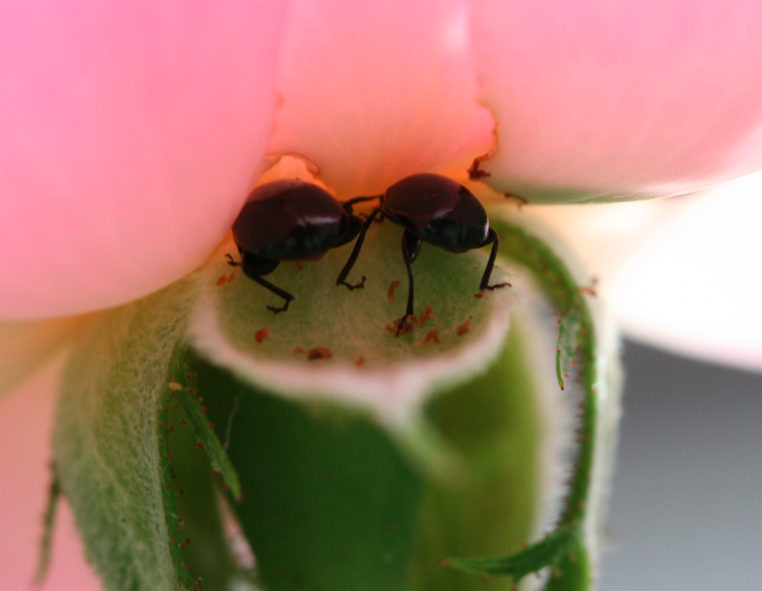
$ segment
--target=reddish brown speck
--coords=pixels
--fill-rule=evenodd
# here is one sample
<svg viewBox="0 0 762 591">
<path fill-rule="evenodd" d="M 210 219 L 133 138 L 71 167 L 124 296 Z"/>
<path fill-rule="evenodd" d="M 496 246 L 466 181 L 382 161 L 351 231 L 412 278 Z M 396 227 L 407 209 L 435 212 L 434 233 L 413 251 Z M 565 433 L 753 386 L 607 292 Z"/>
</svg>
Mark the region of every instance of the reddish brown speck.
<svg viewBox="0 0 762 591">
<path fill-rule="evenodd" d="M 470 318 L 465 322 L 457 327 L 457 336 L 462 336 L 469 332 L 470 330 L 472 319 Z"/>
<path fill-rule="evenodd" d="M 268 337 L 270 333 L 270 329 L 265 327 L 259 330 L 255 333 L 255 341 L 259 344 L 260 344 Z"/>
<path fill-rule="evenodd" d="M 209 423 L 208 427 L 209 427 L 210 430 L 213 430 L 215 426 L 214 425 L 213 423 Z"/>
<path fill-rule="evenodd" d="M 217 280 L 216 285 L 220 287 L 221 287 L 231 283 L 235 278 L 235 271 L 234 271 L 228 276 L 223 275 Z"/>
<path fill-rule="evenodd" d="M 167 455 L 168 460 L 170 460 L 170 462 L 173 458 L 174 457 L 173 454 L 168 452 Z"/>
<path fill-rule="evenodd" d="M 300 354 L 305 354 L 307 353 L 302 347 L 298 346 L 296 347 L 295 347 L 292 353 L 295 355 Z"/>
<path fill-rule="evenodd" d="M 358 367 L 361 367 L 365 362 L 364 356 L 363 358 L 362 356 L 355 360 L 354 364 Z"/>
<path fill-rule="evenodd" d="M 169 490 L 171 487 L 171 483 L 166 483 L 165 486 L 165 488 Z"/>
<path fill-rule="evenodd" d="M 432 342 L 435 344 L 440 344 L 437 329 L 433 327 L 427 334 L 422 341 L 416 342 L 414 346 L 420 346 L 430 343 L 428 342 Z"/>
<path fill-rule="evenodd" d="M 196 443 L 196 448 L 199 449 L 203 448 L 202 447 L 202 444 L 199 442 Z"/>
<path fill-rule="evenodd" d="M 295 261 L 295 264 L 298 271 L 302 271 L 303 269 L 303 264 L 299 261 Z"/>
<path fill-rule="evenodd" d="M 334 356 L 333 355 L 330 349 L 323 347 L 318 347 L 311 349 L 308 353 L 308 359 L 312 361 L 317 360 L 328 359 Z"/>
<path fill-rule="evenodd" d="M 201 410 L 204 414 L 207 410 L 208 409 L 204 406 L 203 407 L 202 405 Z"/>
<path fill-rule="evenodd" d="M 430 305 L 426 305 L 424 313 L 421 314 L 418 319 L 412 318 L 411 321 L 415 326 L 419 327 L 429 320 L 434 317 L 433 309 Z"/>
<path fill-rule="evenodd" d="M 397 288 L 401 283 L 401 281 L 397 280 L 393 281 L 392 281 L 388 290 L 388 300 L 390 304 L 394 301 L 395 293 L 395 292 Z"/>
<path fill-rule="evenodd" d="M 443 566 L 449 566 L 449 561 L 446 559 L 441 559 L 439 562 L 440 565 Z"/>
<path fill-rule="evenodd" d="M 477 298 L 483 298 L 484 296 L 484 290 L 482 290 L 475 294 L 474 293 L 474 297 Z"/>
</svg>

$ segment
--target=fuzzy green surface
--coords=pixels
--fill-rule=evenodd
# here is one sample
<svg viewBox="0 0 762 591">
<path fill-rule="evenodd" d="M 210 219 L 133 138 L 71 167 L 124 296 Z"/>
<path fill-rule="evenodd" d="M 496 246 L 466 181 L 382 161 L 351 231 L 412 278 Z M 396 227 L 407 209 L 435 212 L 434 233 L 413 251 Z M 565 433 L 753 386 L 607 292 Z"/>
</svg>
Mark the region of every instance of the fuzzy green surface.
<svg viewBox="0 0 762 591">
<path fill-rule="evenodd" d="M 615 358 L 616 344 L 601 336 L 593 320 L 590 302 L 564 261 L 544 242 L 504 216 L 505 208 L 491 222 L 500 235 L 504 254 L 529 269 L 559 313 L 559 330 L 556 368 L 560 387 L 564 387 L 565 380 L 572 379 L 580 385 L 579 422 L 576 454 L 566 495 L 556 529 L 544 540 L 535 543 L 518 553 L 498 558 L 452 558 L 448 564 L 461 570 L 489 575 L 508 575 L 517 582 L 527 574 L 548 566 L 552 567 L 551 577 L 546 587 L 546 591 L 583 591 L 592 585 L 599 546 L 598 540 L 612 459 L 611 447 L 615 442 L 616 422 L 618 418 L 618 368 Z M 565 374 L 576 366 L 571 376 Z M 597 435 L 602 429 L 604 437 Z"/>
<path fill-rule="evenodd" d="M 432 306 L 434 317 L 411 335 L 396 337 L 385 329 L 385 325 L 404 316 L 408 291 L 407 274 L 400 247 L 402 228 L 389 221 L 371 224 L 362 251 L 347 281 L 354 284 L 366 275 L 365 287 L 351 291 L 344 286 L 336 286 L 336 280 L 352 249 L 353 243 L 328 251 L 320 261 L 304 262 L 301 272 L 293 261 L 285 261 L 266 279 L 296 296 L 287 312 L 278 314 L 266 309 L 266 305 L 280 306 L 282 300 L 248 278 L 239 270 L 233 283 L 220 288 L 220 325 L 228 339 L 239 349 L 259 358 L 290 360 L 296 365 L 307 366 L 312 363 L 306 357 L 292 354 L 295 346 L 307 350 L 317 347 L 329 347 L 334 356 L 328 363 L 352 366 L 360 356 L 365 362 L 358 371 L 366 372 L 393 364 L 434 356 L 457 348 L 478 338 L 492 308 L 490 299 L 505 295 L 499 292 L 487 293 L 484 298 L 475 298 L 486 263 L 487 250 L 460 254 L 454 254 L 424 243 L 419 256 L 412 265 L 415 282 L 415 315 L 424 313 L 426 304 Z M 432 327 L 438 330 L 441 345 L 415 346 Z M 253 338 L 256 331 L 264 327 L 270 328 L 270 335 L 260 344 Z M 471 329 L 466 335 L 457 337 L 457 327 L 472 318 Z M 389 302 L 388 291 L 392 281 L 400 281 L 393 302 Z M 509 280 L 499 267 L 493 273 L 492 283 Z M 219 275 L 233 270 L 221 260 Z"/>
<path fill-rule="evenodd" d="M 439 561 L 446 556 L 469 556 L 511 554 L 520 550 L 522 545 L 533 533 L 538 512 L 539 486 L 539 450 L 541 431 L 533 363 L 524 349 L 523 325 L 514 319 L 509 339 L 495 364 L 481 377 L 433 400 L 427 406 L 427 415 L 445 439 L 460 455 L 466 468 L 460 478 L 452 482 L 430 480 L 427 485 L 417 546 L 413 591 L 510 591 L 516 584 L 508 578 L 493 578 L 485 582 L 478 577 L 444 568 Z"/>
<path fill-rule="evenodd" d="M 56 466 L 62 489 L 72 508 L 90 560 L 101 577 L 106 589 L 120 591 L 168 590 L 175 588 L 177 577 L 169 546 L 159 443 L 159 415 L 162 397 L 167 386 L 167 372 L 174 345 L 183 338 L 185 319 L 195 298 L 194 283 L 188 279 L 139 301 L 104 313 L 89 325 L 77 342 L 63 377 L 53 442 Z"/>
<path fill-rule="evenodd" d="M 226 263 L 223 250 L 209 266 L 202 301 L 191 322 L 191 345 L 215 364 L 228 367 L 252 384 L 293 395 L 318 393 L 356 405 L 371 406 L 384 421 L 403 421 L 435 387 L 467 379 L 485 370 L 498 352 L 508 328 L 509 311 L 514 299 L 509 287 L 483 293 L 483 297 L 475 297 L 489 256 L 486 248 L 457 255 L 424 243 L 418 259 L 412 265 L 415 282 L 415 315 L 420 317 L 429 304 L 434 315 L 411 334 L 396 335 L 384 328 L 404 315 L 408 291 L 407 272 L 400 251 L 401 228 L 389 221 L 371 224 L 363 249 L 347 281 L 354 284 L 366 275 L 365 288 L 352 291 L 335 283 L 351 252 L 352 244 L 329 251 L 320 261 L 304 263 L 301 271 L 293 261 L 284 261 L 266 279 L 295 296 L 287 312 L 275 314 L 265 306 L 280 306 L 282 300 L 235 269 L 234 281 L 217 285 L 219 279 L 234 272 Z M 491 284 L 511 280 L 498 264 L 493 271 Z M 309 359 L 308 352 L 319 347 L 330 351 L 331 358 Z M 389 288 L 393 281 L 399 281 L 393 302 L 389 303 Z M 436 329 L 438 341 L 423 342 L 431 329 Z M 266 331 L 266 337 L 257 342 L 258 331 Z M 236 253 L 232 242 L 227 252 Z"/>
</svg>

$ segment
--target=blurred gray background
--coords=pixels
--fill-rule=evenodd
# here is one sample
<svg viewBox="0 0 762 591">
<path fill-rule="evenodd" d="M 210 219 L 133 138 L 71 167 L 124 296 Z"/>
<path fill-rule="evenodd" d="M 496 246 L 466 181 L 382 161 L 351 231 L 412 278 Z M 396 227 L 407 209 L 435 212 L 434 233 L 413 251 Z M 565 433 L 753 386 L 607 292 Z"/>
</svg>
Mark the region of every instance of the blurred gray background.
<svg viewBox="0 0 762 591">
<path fill-rule="evenodd" d="M 625 345 L 624 361 L 627 374 L 618 462 L 609 519 L 610 547 L 603 559 L 600 591 L 759 591 L 762 587 L 762 376 L 681 358 L 628 341 Z"/>
</svg>

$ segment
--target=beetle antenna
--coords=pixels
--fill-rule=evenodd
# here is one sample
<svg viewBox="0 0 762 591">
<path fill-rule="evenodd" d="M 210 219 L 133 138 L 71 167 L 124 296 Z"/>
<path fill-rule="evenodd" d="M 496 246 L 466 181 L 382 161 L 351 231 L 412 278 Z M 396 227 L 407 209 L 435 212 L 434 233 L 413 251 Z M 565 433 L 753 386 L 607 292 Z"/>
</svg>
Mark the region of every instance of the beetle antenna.
<svg viewBox="0 0 762 591">
<path fill-rule="evenodd" d="M 377 195 L 375 196 L 369 196 L 357 197 L 349 200 L 345 202 L 342 202 L 342 206 L 348 214 L 353 214 L 353 206 L 357 203 L 370 201 L 378 199 L 382 199 L 383 195 Z"/>
</svg>

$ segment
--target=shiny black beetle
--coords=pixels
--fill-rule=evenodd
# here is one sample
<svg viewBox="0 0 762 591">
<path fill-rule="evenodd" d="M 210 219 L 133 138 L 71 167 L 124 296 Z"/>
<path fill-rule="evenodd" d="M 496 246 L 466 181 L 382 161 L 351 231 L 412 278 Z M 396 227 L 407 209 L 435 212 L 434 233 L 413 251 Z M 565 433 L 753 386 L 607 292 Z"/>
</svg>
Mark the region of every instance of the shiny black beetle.
<svg viewBox="0 0 762 591">
<path fill-rule="evenodd" d="M 343 203 L 346 212 L 352 212 L 352 206 L 356 203 L 378 199 L 380 205 L 368 217 L 365 226 L 369 225 L 379 213 L 403 227 L 402 244 L 402 255 L 407 268 L 409 288 L 406 312 L 398 323 L 397 337 L 400 333 L 407 319 L 414 314 L 414 285 L 411 265 L 418 255 L 424 241 L 454 253 L 460 253 L 492 244 L 491 253 L 480 283 L 479 290 L 492 290 L 508 286 L 508 282 L 489 286 L 489 281 L 499 246 L 498 234 L 490 228 L 486 210 L 471 192 L 456 181 L 440 175 L 423 173 L 407 177 L 388 188 L 385 194 L 371 197 L 358 197 Z M 345 279 L 356 260 L 362 246 L 362 240 L 358 240 L 348 262 L 339 277 L 337 284 Z"/>
<path fill-rule="evenodd" d="M 281 308 L 267 306 L 268 310 L 278 313 L 288 310 L 293 295 L 265 280 L 263 276 L 273 272 L 282 260 L 315 259 L 330 249 L 346 244 L 359 235 L 355 249 L 359 252 L 363 242 L 367 226 L 360 217 L 353 215 L 351 204 L 345 206 L 320 187 L 297 179 L 284 179 L 261 185 L 252 191 L 232 227 L 234 240 L 242 259 L 238 263 L 228 254 L 230 266 L 240 266 L 247 276 L 286 301 Z M 359 284 L 349 284 L 345 280 L 350 270 L 345 270 L 336 285 L 343 284 L 351 290 L 364 287 L 365 276 Z"/>
</svg>

